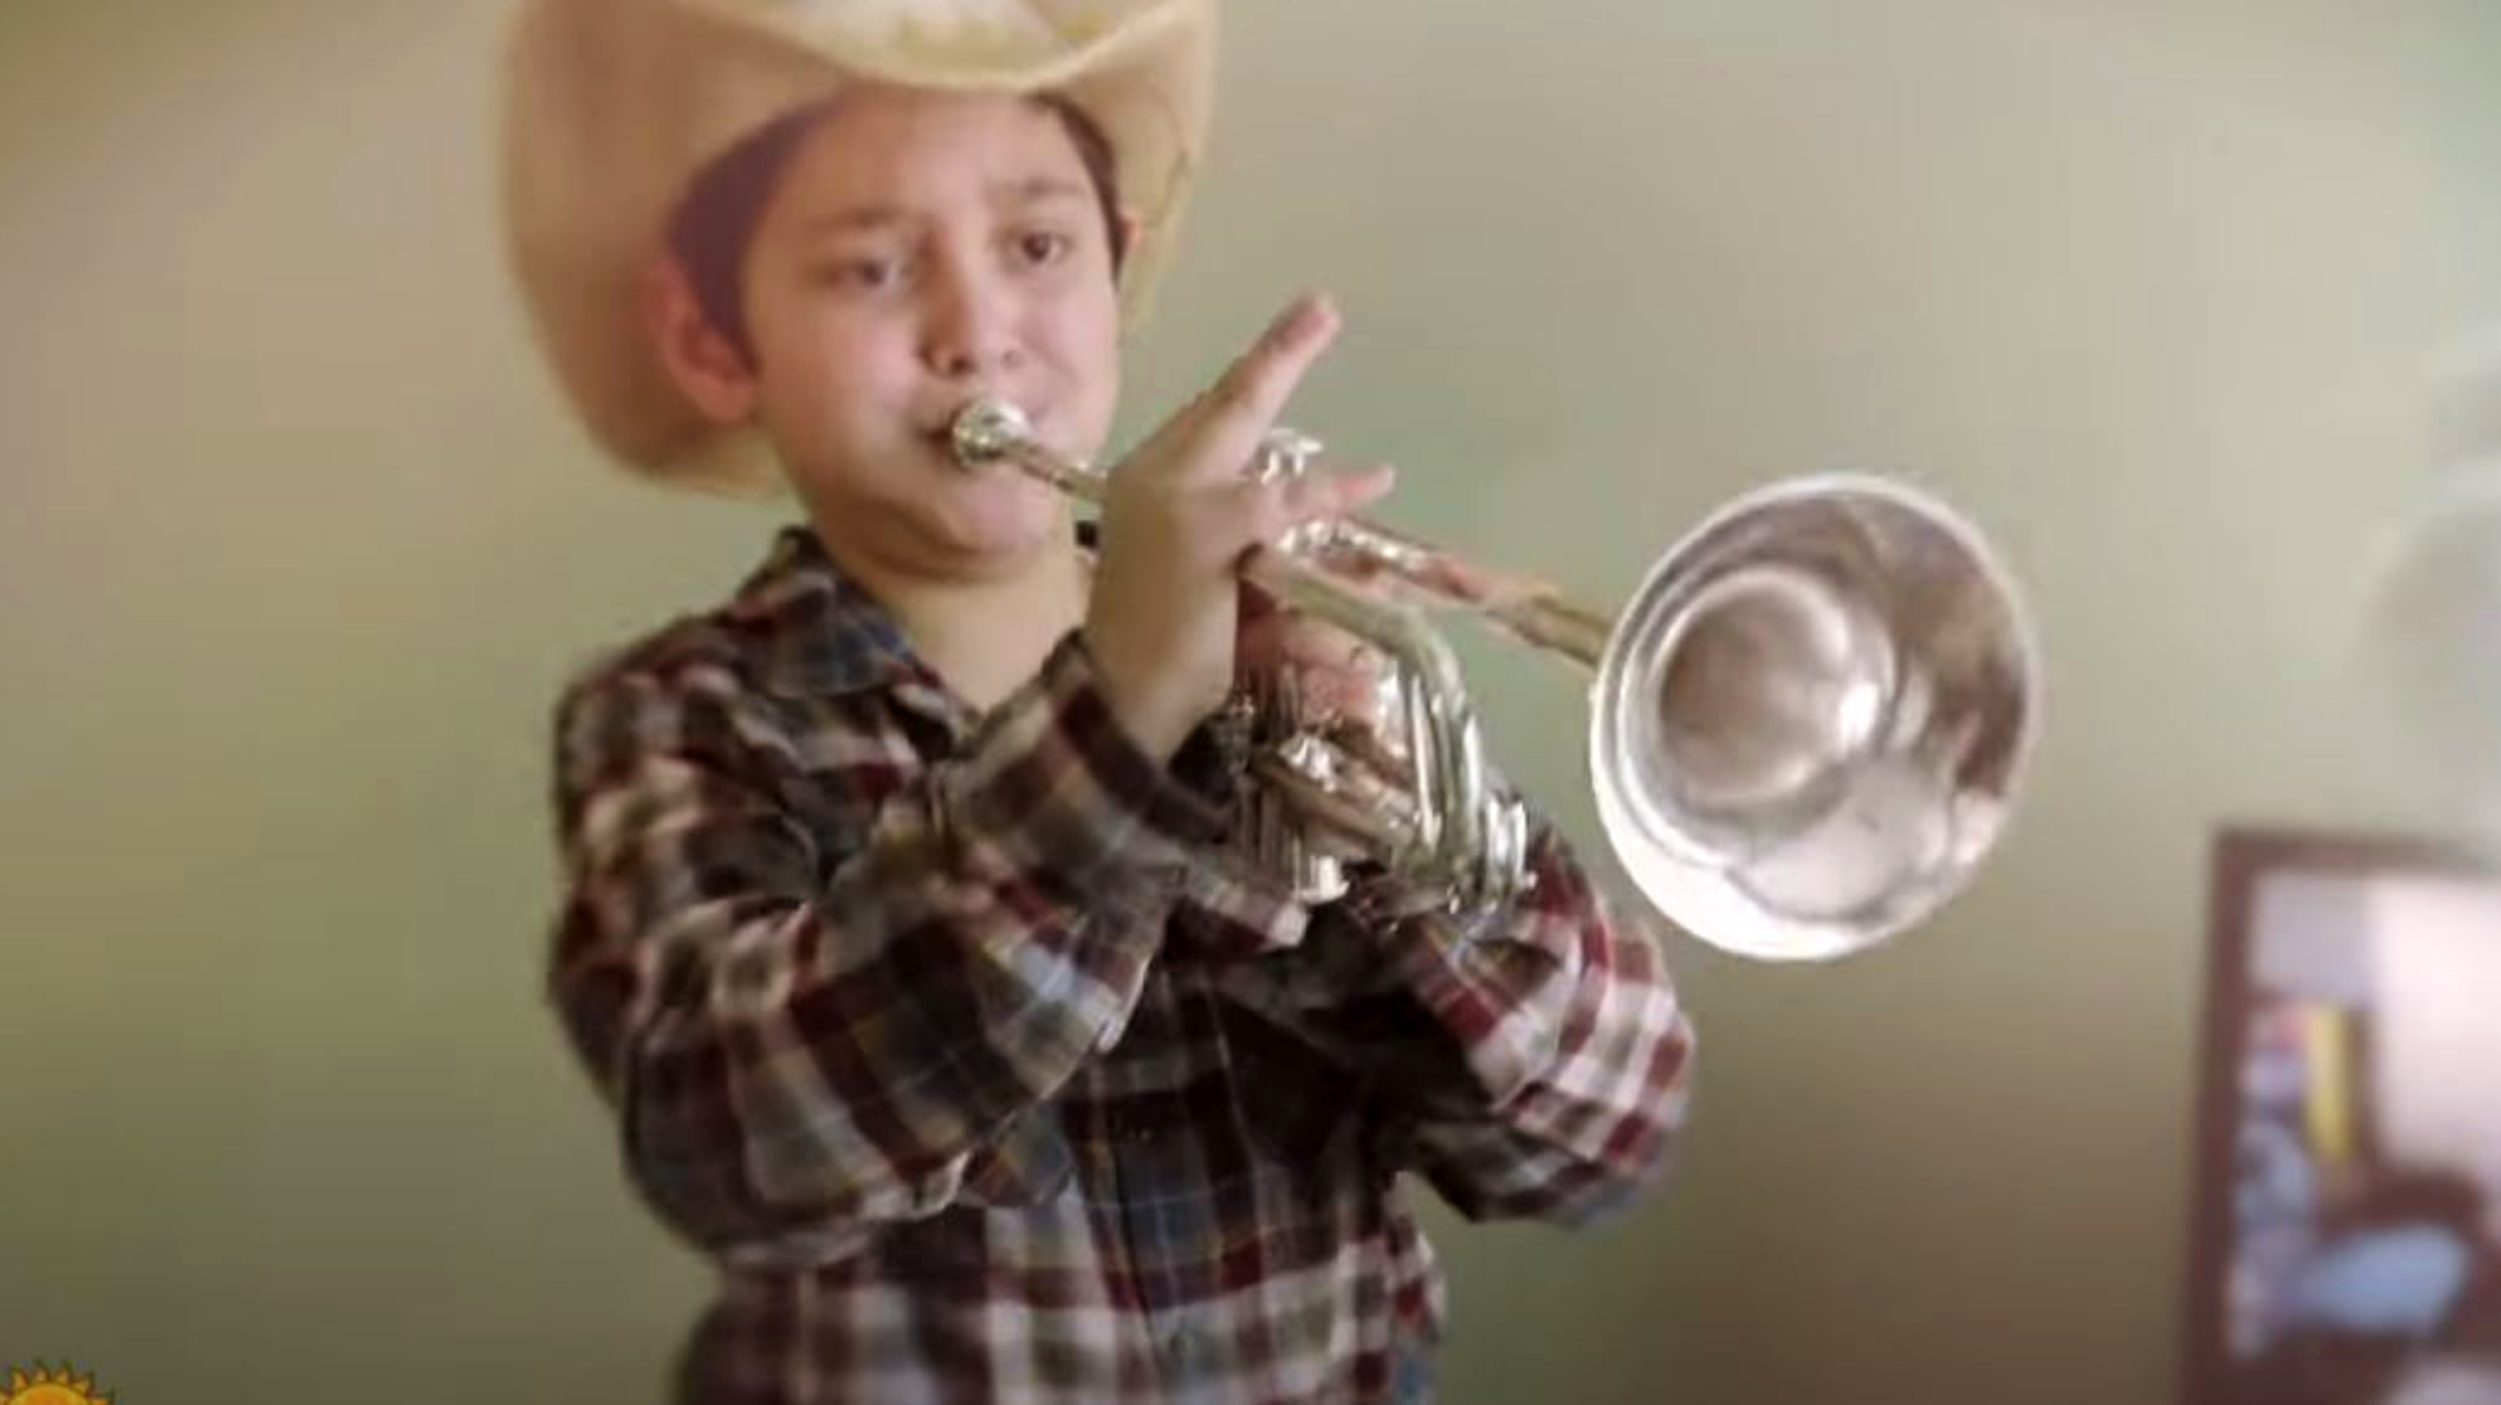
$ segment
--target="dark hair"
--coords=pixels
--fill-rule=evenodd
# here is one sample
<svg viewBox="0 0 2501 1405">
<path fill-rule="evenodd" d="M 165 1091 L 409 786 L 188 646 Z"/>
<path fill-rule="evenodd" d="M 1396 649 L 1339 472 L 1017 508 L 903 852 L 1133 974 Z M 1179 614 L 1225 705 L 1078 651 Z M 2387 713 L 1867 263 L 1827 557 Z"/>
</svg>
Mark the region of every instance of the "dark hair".
<svg viewBox="0 0 2501 1405">
<path fill-rule="evenodd" d="M 742 266 L 756 226 L 799 142 L 829 107 L 818 103 L 786 114 L 750 133 L 697 171 L 669 218 L 665 235 L 670 250 L 686 269 L 699 307 L 742 357 L 752 361 L 752 345 L 742 300 Z M 1115 153 L 1105 132 L 1089 113 L 1059 93 L 1042 93 L 1029 99 L 1059 118 L 1089 178 L 1106 227 L 1113 275 L 1118 276 L 1127 253 L 1125 225 L 1121 222 Z"/>
</svg>

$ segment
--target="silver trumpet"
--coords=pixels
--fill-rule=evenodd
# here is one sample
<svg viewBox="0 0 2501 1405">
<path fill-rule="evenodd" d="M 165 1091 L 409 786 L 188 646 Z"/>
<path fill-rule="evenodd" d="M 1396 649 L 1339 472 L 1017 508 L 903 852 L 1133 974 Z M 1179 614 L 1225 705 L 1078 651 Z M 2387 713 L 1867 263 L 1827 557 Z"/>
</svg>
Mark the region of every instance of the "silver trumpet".
<svg viewBox="0 0 2501 1405">
<path fill-rule="evenodd" d="M 1945 504 L 1894 481 L 1850 474 L 1780 482 L 1723 506 L 1659 558 L 1624 609 L 1603 617 L 1535 579 L 1485 570 L 1359 518 L 1318 521 L 1247 558 L 1244 576 L 1279 602 L 1345 629 L 1386 658 L 1379 716 L 1369 722 L 1318 717 L 1302 706 L 1289 677 L 1264 680 L 1218 718 L 1257 784 L 1245 787 L 1240 842 L 1312 902 L 1344 895 L 1349 860 L 1376 862 L 1406 892 L 1470 922 L 1529 886 L 1527 810 L 1493 773 L 1455 654 L 1427 612 L 1460 609 L 1511 639 L 1579 664 L 1593 676 L 1588 759 L 1599 815 L 1621 866 L 1655 909 L 1700 940 L 1737 955 L 1770 960 L 1830 960 L 1882 942 L 1922 921 L 1961 890 L 2000 835 L 2038 730 L 2039 656 L 2020 593 L 1980 535 Z M 1017 407 L 987 398 L 968 405 L 952 423 L 953 454 L 967 469 L 1002 461 L 1099 506 L 1102 474 L 1045 446 Z M 1283 429 L 1269 436 L 1253 471 L 1266 475 L 1306 472 L 1320 444 Z"/>
</svg>

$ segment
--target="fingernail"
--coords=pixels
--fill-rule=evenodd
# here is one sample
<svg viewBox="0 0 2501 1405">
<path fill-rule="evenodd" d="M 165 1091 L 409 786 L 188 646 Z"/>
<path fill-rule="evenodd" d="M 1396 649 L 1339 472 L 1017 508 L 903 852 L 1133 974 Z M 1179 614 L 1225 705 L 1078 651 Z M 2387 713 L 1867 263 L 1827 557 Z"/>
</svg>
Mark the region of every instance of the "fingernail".
<svg viewBox="0 0 2501 1405">
<path fill-rule="evenodd" d="M 1302 321 L 1308 314 L 1307 302 L 1299 300 L 1278 314 L 1269 325 L 1264 335 L 1265 340 L 1272 344 L 1284 344 L 1296 339 Z"/>
<path fill-rule="evenodd" d="M 1299 340 L 1317 332 L 1323 324 L 1330 310 L 1326 296 L 1316 291 L 1306 291 L 1298 297 L 1280 318 L 1276 329 L 1281 338 Z"/>
</svg>

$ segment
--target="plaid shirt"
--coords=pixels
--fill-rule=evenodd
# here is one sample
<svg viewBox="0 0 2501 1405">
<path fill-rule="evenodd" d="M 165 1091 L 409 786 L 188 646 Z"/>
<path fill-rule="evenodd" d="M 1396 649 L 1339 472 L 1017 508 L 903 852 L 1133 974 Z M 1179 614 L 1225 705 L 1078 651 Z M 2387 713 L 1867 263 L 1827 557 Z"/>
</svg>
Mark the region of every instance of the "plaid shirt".
<svg viewBox="0 0 2501 1405">
<path fill-rule="evenodd" d="M 664 1223 L 719 1264 L 722 1290 L 682 1356 L 682 1398 L 723 1405 L 847 1401 L 1371 1401 L 1424 1396 L 1444 1300 L 1432 1253 L 1400 1201 L 1397 1172 L 1415 1171 L 1466 1216 L 1580 1220 L 1628 1200 L 1661 1166 L 1683 1116 L 1693 1038 L 1651 941 L 1611 915 L 1549 823 L 1535 825 L 1533 893 L 1473 935 L 1437 917 L 1363 923 L 1347 906 L 1302 907 L 1222 844 L 1229 808 L 1203 732 L 1167 768 L 1136 747 L 1110 716 L 1079 634 L 1062 637 L 1027 686 L 978 716 L 911 652 L 889 615 L 838 572 L 809 531 L 792 526 L 729 604 L 679 621 L 579 674 L 557 706 L 555 810 L 567 885 L 552 941 L 548 988 L 572 1043 L 620 1120 L 625 1172 Z"/>
</svg>

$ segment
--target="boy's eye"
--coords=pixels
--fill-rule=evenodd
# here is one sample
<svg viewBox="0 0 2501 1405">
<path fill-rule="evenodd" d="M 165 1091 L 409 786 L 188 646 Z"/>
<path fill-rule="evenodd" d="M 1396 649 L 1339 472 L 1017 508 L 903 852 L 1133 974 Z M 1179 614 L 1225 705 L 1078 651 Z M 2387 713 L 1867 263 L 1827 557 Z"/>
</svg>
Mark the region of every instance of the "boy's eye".
<svg viewBox="0 0 2501 1405">
<path fill-rule="evenodd" d="M 816 281 L 834 286 L 864 291 L 875 291 L 891 287 L 902 281 L 906 270 L 903 260 L 890 256 L 860 255 L 834 259 L 821 264 L 816 271 Z"/>
<path fill-rule="evenodd" d="M 1066 256 L 1074 242 L 1058 231 L 1036 230 L 1022 233 L 1016 238 L 1016 251 L 1024 262 L 1034 265 L 1045 265 L 1054 263 Z"/>
</svg>

